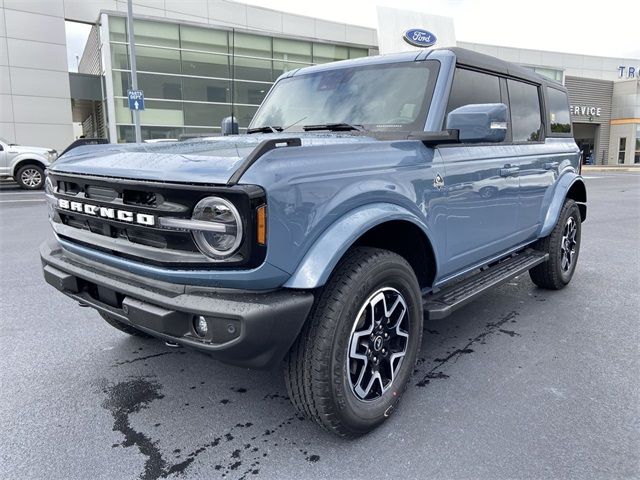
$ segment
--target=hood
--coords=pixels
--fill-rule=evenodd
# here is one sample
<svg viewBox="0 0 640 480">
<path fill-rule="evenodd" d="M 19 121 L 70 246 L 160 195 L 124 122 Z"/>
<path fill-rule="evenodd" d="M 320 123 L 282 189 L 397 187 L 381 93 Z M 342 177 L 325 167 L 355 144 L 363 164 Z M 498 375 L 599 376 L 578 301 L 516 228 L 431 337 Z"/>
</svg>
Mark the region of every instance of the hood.
<svg viewBox="0 0 640 480">
<path fill-rule="evenodd" d="M 373 138 L 339 133 L 314 133 L 294 132 L 282 134 L 257 134 L 195 139 L 182 142 L 173 142 L 149 144 L 112 144 L 77 147 L 60 157 L 49 170 L 55 173 L 69 173 L 166 182 L 216 184 L 226 184 L 245 159 L 263 140 L 282 138 L 301 138 L 302 147 L 341 143 L 371 142 Z"/>
<path fill-rule="evenodd" d="M 27 153 L 38 154 L 44 156 L 50 151 L 54 151 L 54 149 L 49 148 L 37 147 L 18 145 L 8 145 L 8 151 L 16 153 Z"/>
</svg>

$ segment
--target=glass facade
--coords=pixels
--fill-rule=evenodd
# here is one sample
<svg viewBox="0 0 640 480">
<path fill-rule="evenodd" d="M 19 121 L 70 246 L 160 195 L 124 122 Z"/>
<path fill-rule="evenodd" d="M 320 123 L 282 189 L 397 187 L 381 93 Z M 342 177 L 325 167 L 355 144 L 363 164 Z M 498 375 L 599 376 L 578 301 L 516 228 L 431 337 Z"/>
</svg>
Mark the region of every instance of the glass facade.
<svg viewBox="0 0 640 480">
<path fill-rule="evenodd" d="M 523 66 L 526 68 L 532 70 L 537 73 L 560 83 L 564 82 L 563 81 L 563 72 L 562 70 L 545 67 L 529 66 Z"/>
<path fill-rule="evenodd" d="M 136 20 L 134 24 L 138 78 L 138 87 L 145 93 L 145 110 L 140 114 L 142 139 L 175 138 L 182 134 L 219 134 L 222 119 L 233 114 L 238 121 L 241 132 L 245 129 L 274 81 L 284 72 L 305 66 L 367 56 L 368 48 L 362 48 L 275 37 L 171 23 Z M 127 92 L 131 87 L 131 79 L 125 18 L 109 16 L 109 34 L 118 142 L 134 142 L 133 116 L 128 108 Z"/>
<path fill-rule="evenodd" d="M 639 124 L 637 125 L 636 126 L 636 132 L 635 147 L 634 164 L 640 164 L 640 124 Z"/>
</svg>

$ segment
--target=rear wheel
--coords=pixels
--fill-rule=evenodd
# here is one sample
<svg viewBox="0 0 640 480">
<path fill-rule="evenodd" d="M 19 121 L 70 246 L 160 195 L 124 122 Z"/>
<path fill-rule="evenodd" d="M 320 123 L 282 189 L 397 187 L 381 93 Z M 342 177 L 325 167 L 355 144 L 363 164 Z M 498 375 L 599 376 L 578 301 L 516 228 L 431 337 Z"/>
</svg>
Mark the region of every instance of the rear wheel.
<svg viewBox="0 0 640 480">
<path fill-rule="evenodd" d="M 45 176 L 43 168 L 39 166 L 30 164 L 19 168 L 16 174 L 16 178 L 15 179 L 20 186 L 24 189 L 35 190 L 43 188 Z"/>
<path fill-rule="evenodd" d="M 124 323 L 112 316 L 106 313 L 99 312 L 100 316 L 110 325 L 115 328 L 121 331 L 130 335 L 139 337 L 144 338 L 152 338 L 152 336 L 144 332 Z"/>
<path fill-rule="evenodd" d="M 421 342 L 422 328 L 422 305 L 419 285 L 411 267 L 401 256 L 388 251 L 371 248 L 357 248 L 347 254 L 317 298 L 308 320 L 296 343 L 288 356 L 285 371 L 285 379 L 289 395 L 296 409 L 328 430 L 348 438 L 364 434 L 378 426 L 390 415 L 402 396 L 415 364 Z"/>
<path fill-rule="evenodd" d="M 567 199 L 560 213 L 557 223 L 550 234 L 536 243 L 535 249 L 549 254 L 549 260 L 533 268 L 529 272 L 532 281 L 538 286 L 542 288 L 557 290 L 562 288 L 570 282 L 575 271 L 580 249 L 581 231 L 581 216 L 577 205 L 572 199 Z"/>
</svg>

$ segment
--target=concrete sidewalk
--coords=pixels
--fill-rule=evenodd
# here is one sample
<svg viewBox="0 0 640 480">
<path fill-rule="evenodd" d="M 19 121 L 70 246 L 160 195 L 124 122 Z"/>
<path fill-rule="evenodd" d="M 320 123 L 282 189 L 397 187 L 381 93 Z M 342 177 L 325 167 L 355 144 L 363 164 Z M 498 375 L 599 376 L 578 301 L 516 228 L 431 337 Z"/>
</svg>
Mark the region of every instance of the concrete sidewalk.
<svg viewBox="0 0 640 480">
<path fill-rule="evenodd" d="M 611 172 L 609 173 L 618 172 L 640 172 L 640 164 L 638 165 L 582 165 L 582 172 Z"/>
</svg>

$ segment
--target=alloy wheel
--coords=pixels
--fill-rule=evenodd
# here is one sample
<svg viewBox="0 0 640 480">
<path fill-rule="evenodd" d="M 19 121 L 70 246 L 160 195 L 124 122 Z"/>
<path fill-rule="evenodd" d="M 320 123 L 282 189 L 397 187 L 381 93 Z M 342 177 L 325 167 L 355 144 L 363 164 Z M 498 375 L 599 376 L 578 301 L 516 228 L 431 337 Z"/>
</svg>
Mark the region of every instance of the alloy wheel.
<svg viewBox="0 0 640 480">
<path fill-rule="evenodd" d="M 392 386 L 407 352 L 409 341 L 409 314 L 406 301 L 400 292 L 393 288 L 383 288 L 373 293 L 364 303 L 354 321 L 347 353 L 347 372 L 352 393 L 361 401 L 371 401 L 380 397 Z"/>
<path fill-rule="evenodd" d="M 42 180 L 42 175 L 38 169 L 32 168 L 27 168 L 22 172 L 20 177 L 21 181 L 24 185 L 32 188 L 37 186 L 41 184 Z"/>
<path fill-rule="evenodd" d="M 573 265 L 576 252 L 577 242 L 576 235 L 577 237 L 577 224 L 575 219 L 571 215 L 567 220 L 563 232 L 561 243 L 561 268 L 563 272 L 569 271 Z"/>
</svg>

